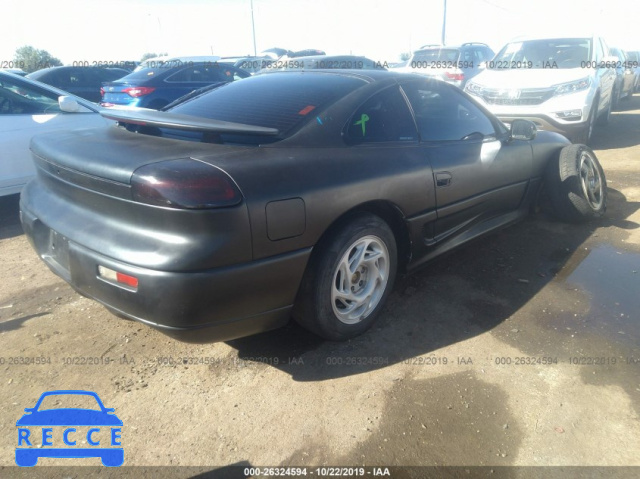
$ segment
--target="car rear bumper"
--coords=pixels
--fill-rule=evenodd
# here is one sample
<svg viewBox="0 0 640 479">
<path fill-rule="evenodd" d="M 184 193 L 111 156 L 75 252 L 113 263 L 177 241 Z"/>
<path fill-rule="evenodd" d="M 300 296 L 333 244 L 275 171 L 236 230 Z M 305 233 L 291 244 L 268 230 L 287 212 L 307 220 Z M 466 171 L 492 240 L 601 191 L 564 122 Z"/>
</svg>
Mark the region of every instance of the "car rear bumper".
<svg viewBox="0 0 640 479">
<path fill-rule="evenodd" d="M 26 234 L 33 247 L 53 272 L 64 279 L 78 292 L 101 303 L 117 315 L 142 322 L 180 340 L 191 342 L 210 342 L 227 340 L 277 328 L 287 323 L 311 249 L 307 248 L 257 261 L 199 271 L 179 272 L 160 271 L 139 267 L 115 260 L 67 239 L 49 227 L 21 204 L 21 220 Z M 134 288 L 108 281 L 99 275 L 99 266 L 138 278 L 138 287 Z"/>
</svg>

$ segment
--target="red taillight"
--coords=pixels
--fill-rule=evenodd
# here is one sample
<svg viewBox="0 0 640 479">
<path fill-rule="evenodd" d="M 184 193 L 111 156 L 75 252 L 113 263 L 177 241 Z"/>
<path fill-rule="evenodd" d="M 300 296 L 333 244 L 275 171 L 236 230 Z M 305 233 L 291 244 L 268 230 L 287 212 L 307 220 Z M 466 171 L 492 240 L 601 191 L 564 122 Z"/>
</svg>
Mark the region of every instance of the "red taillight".
<svg viewBox="0 0 640 479">
<path fill-rule="evenodd" d="M 131 179 L 132 193 L 132 200 L 148 204 L 181 209 L 201 209 L 225 207 L 239 204 L 242 200 L 242 196 L 238 188 L 230 177 L 220 169 L 205 163 L 189 159 L 177 159 L 150 164 L 137 169 L 133 174 Z"/>
<path fill-rule="evenodd" d="M 105 93 L 104 88 L 101 87 L 100 90 L 101 96 L 104 96 Z"/>
<path fill-rule="evenodd" d="M 131 287 L 129 288 L 137 289 L 139 283 L 137 278 L 133 276 L 125 274 L 103 266 L 99 265 L 98 270 L 99 277 L 109 282 L 122 284 Z"/>
<path fill-rule="evenodd" d="M 116 274 L 116 278 L 117 282 L 124 284 L 125 284 L 131 287 L 136 288 L 138 287 L 138 279 L 132 276 L 124 274 L 124 273 L 117 272 Z"/>
<path fill-rule="evenodd" d="M 132 97 L 136 98 L 142 96 L 152 93 L 155 89 L 154 87 L 129 87 L 122 90 L 123 93 L 126 93 Z"/>
<path fill-rule="evenodd" d="M 448 79 L 456 81 L 463 81 L 464 79 L 464 73 L 462 72 L 445 72 L 445 75 Z"/>
</svg>

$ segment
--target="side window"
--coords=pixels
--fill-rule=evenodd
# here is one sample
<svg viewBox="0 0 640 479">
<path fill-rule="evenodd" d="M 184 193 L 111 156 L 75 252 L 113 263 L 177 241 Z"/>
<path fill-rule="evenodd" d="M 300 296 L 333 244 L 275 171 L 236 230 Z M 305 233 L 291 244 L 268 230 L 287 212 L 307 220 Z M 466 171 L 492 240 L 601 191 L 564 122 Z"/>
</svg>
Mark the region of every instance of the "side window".
<svg viewBox="0 0 640 479">
<path fill-rule="evenodd" d="M 414 142 L 418 140 L 417 132 L 410 111 L 404 98 L 397 87 L 391 87 L 373 96 L 357 109 L 346 127 L 346 138 L 349 144 L 377 143 L 382 142 Z"/>
<path fill-rule="evenodd" d="M 167 78 L 166 82 L 201 82 L 208 83 L 228 81 L 232 81 L 235 79 L 233 70 L 221 66 L 217 64 L 205 64 L 197 65 L 197 64 L 183 69 Z"/>
<path fill-rule="evenodd" d="M 169 76 L 166 80 L 168 82 L 187 82 L 198 81 L 193 79 L 194 77 L 194 72 L 196 71 L 196 67 L 192 66 L 188 66 Z"/>
<path fill-rule="evenodd" d="M 479 133 L 484 137 L 496 137 L 495 129 L 489 117 L 470 100 L 455 88 L 434 80 L 427 81 L 413 82 L 403 85 L 405 91 L 414 111 L 421 141 L 456 141 L 466 139 L 477 138 Z"/>
<path fill-rule="evenodd" d="M 5 79 L 4 77 L 0 79 L 0 115 L 21 114 L 51 114 L 60 112 L 57 95 L 34 87 L 26 83 L 22 83 L 14 82 L 13 79 Z"/>
</svg>

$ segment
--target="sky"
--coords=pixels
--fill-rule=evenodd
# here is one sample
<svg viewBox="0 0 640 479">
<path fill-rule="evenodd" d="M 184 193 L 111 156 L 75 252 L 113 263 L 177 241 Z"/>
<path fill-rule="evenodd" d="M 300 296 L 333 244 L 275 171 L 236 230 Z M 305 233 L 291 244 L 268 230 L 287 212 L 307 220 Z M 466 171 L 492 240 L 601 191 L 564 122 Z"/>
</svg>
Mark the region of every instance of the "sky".
<svg viewBox="0 0 640 479">
<path fill-rule="evenodd" d="M 3 26 L 0 32 L 0 64 L 12 60 L 17 48 L 26 45 L 46 50 L 64 63 L 138 60 L 146 52 L 166 52 L 170 55 L 203 55 L 240 56 L 254 53 L 250 0 L 21 0 L 8 2 L 3 7 Z M 257 52 L 275 46 L 292 50 L 315 48 L 331 54 L 365 55 L 376 61 L 397 62 L 401 53 L 414 50 L 425 44 L 440 44 L 444 0 L 252 0 Z M 471 41 L 487 43 L 496 51 L 512 38 L 521 35 L 547 36 L 570 33 L 603 35 L 610 45 L 629 50 L 640 50 L 640 2 L 633 0 L 447 0 L 446 45 Z"/>
</svg>

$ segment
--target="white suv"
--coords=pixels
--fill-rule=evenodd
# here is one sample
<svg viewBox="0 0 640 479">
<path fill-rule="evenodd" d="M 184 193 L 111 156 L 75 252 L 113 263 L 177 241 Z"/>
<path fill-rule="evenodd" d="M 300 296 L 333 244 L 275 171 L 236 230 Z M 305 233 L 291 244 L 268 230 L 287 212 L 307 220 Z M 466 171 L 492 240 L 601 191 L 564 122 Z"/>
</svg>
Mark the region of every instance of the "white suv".
<svg viewBox="0 0 640 479">
<path fill-rule="evenodd" d="M 609 48 L 603 39 L 597 36 L 586 37 L 540 38 L 517 39 L 504 46 L 493 60 L 487 62 L 485 70 L 467 83 L 465 90 L 507 124 L 518 117 L 533 121 L 539 129 L 559 132 L 575 143 L 587 143 L 590 139 L 595 124 L 606 124 L 609 120 L 612 104 L 612 91 L 616 78 L 614 58 L 610 56 Z"/>
</svg>

